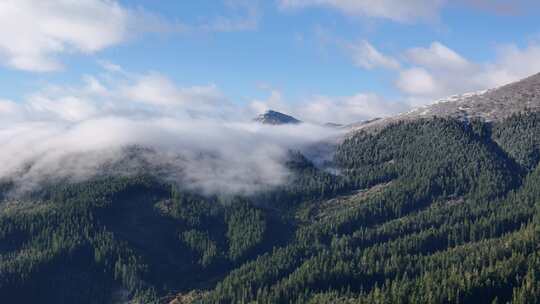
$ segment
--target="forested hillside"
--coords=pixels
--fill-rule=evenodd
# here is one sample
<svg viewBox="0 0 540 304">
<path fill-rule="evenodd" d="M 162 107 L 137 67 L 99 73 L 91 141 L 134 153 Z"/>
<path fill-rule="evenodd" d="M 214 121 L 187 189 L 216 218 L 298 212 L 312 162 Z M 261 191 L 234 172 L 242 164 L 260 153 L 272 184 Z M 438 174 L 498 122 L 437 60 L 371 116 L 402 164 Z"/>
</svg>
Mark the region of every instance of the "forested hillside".
<svg viewBox="0 0 540 304">
<path fill-rule="evenodd" d="M 195 189 L 170 184 L 151 173 L 127 177 L 102 177 L 83 182 L 52 186 L 17 197 L 10 195 L 12 184 L 3 183 L 0 207 L 0 297 L 4 303 L 265 303 L 533 303 L 540 302 L 540 166 L 540 113 L 521 113 L 493 123 L 434 118 L 394 123 L 378 132 L 357 132 L 349 136 L 338 146 L 334 159 L 337 174 L 328 173 L 316 167 L 299 152 L 290 152 L 287 164 L 291 174 L 284 185 L 246 196 L 226 195 L 205 195 Z"/>
</svg>

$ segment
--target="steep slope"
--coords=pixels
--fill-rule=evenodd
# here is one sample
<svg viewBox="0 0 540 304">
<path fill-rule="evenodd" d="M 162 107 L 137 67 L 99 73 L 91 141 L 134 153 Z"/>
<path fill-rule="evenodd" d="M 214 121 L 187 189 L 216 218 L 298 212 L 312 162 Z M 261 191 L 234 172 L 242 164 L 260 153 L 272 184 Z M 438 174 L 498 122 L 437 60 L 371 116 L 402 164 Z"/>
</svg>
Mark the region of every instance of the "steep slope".
<svg viewBox="0 0 540 304">
<path fill-rule="evenodd" d="M 399 121 L 407 121 L 421 118 L 438 117 L 446 117 L 466 121 L 473 119 L 481 119 L 487 121 L 501 121 L 515 114 L 523 112 L 534 112 L 540 110 L 540 73 L 519 81 L 497 88 L 485 91 L 457 95 L 436 101 L 432 104 L 412 110 L 409 112 L 392 117 L 352 126 L 353 129 L 380 129 L 392 123 Z"/>
<path fill-rule="evenodd" d="M 500 301 L 528 298 L 520 292 L 526 281 L 512 279 L 517 276 L 522 278 L 538 267 L 539 263 L 526 264 L 528 260 L 535 261 L 536 224 L 531 223 L 537 212 L 536 203 L 540 197 L 538 185 L 539 168 L 530 174 L 522 185 L 522 174 L 512 159 L 491 140 L 489 133 L 477 132 L 487 126 L 479 121 L 477 126 L 466 125 L 456 120 L 435 119 L 398 124 L 374 135 L 359 134 L 346 140 L 337 153 L 337 159 L 345 175 L 364 191 L 335 199 L 308 202 L 296 212 L 299 224 L 294 241 L 234 270 L 208 294 L 199 294 L 199 300 L 205 303 L 237 303 L 241 302 L 276 303 L 490 303 L 496 298 Z"/>
</svg>

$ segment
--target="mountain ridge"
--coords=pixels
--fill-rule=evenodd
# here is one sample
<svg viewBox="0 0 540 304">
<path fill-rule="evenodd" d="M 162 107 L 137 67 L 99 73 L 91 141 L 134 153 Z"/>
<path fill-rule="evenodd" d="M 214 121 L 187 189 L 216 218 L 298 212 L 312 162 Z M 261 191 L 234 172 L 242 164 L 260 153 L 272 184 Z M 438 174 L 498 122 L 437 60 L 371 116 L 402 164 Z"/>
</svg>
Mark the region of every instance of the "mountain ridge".
<svg viewBox="0 0 540 304">
<path fill-rule="evenodd" d="M 468 121 L 474 119 L 478 119 L 489 122 L 501 121 L 515 114 L 526 112 L 536 112 L 540 111 L 540 73 L 538 73 L 522 79 L 502 86 L 491 89 L 455 95 L 440 99 L 431 104 L 416 108 L 404 113 L 389 117 L 363 122 L 353 124 L 349 126 L 353 132 L 359 130 L 366 130 L 371 131 L 380 130 L 393 123 L 404 121 L 410 121 L 425 118 L 441 117 L 452 118 L 464 121 Z"/>
</svg>

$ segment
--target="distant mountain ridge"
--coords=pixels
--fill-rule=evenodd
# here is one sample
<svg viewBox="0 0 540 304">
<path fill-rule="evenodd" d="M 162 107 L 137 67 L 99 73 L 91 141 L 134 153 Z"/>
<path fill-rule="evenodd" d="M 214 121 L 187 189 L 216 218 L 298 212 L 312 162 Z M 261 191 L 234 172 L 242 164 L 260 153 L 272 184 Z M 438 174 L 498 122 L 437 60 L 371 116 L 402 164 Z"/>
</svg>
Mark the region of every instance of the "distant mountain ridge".
<svg viewBox="0 0 540 304">
<path fill-rule="evenodd" d="M 295 124 L 299 124 L 303 122 L 299 120 L 292 116 L 279 112 L 271 110 L 268 110 L 268 111 L 262 114 L 261 114 L 254 119 L 254 121 L 264 124 L 274 125 Z"/>
<path fill-rule="evenodd" d="M 420 118 L 441 117 L 454 118 L 459 120 L 466 121 L 473 119 L 480 119 L 487 122 L 500 121 L 515 114 L 525 112 L 535 112 L 540 111 L 540 73 L 539 73 L 518 81 L 496 88 L 487 90 L 456 95 L 441 99 L 432 104 L 417 108 L 405 113 L 390 117 L 369 122 L 365 122 L 351 125 L 351 130 L 372 129 L 381 129 L 394 122 L 415 120 Z"/>
</svg>

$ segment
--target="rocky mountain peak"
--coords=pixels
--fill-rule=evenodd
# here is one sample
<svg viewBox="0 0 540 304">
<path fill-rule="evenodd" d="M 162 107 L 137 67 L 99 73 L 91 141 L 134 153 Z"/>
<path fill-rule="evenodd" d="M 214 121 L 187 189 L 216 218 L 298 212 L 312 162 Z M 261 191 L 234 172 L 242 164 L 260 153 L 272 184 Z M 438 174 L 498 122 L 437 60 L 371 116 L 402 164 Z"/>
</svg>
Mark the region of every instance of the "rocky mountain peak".
<svg viewBox="0 0 540 304">
<path fill-rule="evenodd" d="M 279 112 L 271 110 L 268 110 L 268 111 L 260 115 L 254 119 L 254 121 L 265 124 L 275 125 L 292 124 L 297 124 L 301 123 L 301 121 L 289 115 Z"/>
</svg>

